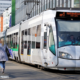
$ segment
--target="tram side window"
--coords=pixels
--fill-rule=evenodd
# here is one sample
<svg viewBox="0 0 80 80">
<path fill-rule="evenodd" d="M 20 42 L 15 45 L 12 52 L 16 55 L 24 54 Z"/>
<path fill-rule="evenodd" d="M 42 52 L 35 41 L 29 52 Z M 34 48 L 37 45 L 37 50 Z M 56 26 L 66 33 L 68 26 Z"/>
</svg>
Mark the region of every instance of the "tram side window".
<svg viewBox="0 0 80 80">
<path fill-rule="evenodd" d="M 22 39 L 21 40 L 23 41 L 24 30 L 23 32 L 22 30 L 22 37 L 21 35 Z"/>
<path fill-rule="evenodd" d="M 25 31 L 25 35 L 27 35 L 27 28 Z"/>
<path fill-rule="evenodd" d="M 9 47 L 9 35 L 7 38 L 7 44 Z"/>
<path fill-rule="evenodd" d="M 35 49 L 35 42 L 32 42 L 32 49 Z"/>
<path fill-rule="evenodd" d="M 47 47 L 47 32 L 44 32 L 44 49 L 48 48 Z"/>
<path fill-rule="evenodd" d="M 50 27 L 49 32 L 49 49 L 55 56 L 55 44 L 54 40 L 52 27 Z"/>
<path fill-rule="evenodd" d="M 10 49 L 11 47 L 11 34 L 10 36 Z"/>
<path fill-rule="evenodd" d="M 9 46 L 8 46 L 10 49 L 10 34 L 9 37 Z"/>
<path fill-rule="evenodd" d="M 8 43 L 8 37 L 7 35 L 6 42 L 6 43 L 9 48 Z"/>
<path fill-rule="evenodd" d="M 28 29 L 28 35 L 30 35 L 30 29 Z"/>
<path fill-rule="evenodd" d="M 31 41 L 28 41 L 28 46 L 27 55 L 30 55 L 31 53 Z"/>
<path fill-rule="evenodd" d="M 11 36 L 11 48 L 13 48 L 13 33 Z"/>
<path fill-rule="evenodd" d="M 23 54 L 23 42 L 21 42 L 21 54 Z"/>
<path fill-rule="evenodd" d="M 36 32 L 36 27 L 32 27 L 32 36 L 35 36 Z"/>
<path fill-rule="evenodd" d="M 35 36 L 36 32 L 36 26 L 31 28 L 32 38 L 33 42 L 32 40 L 32 49 L 35 49 L 36 48 L 36 44 L 35 40 L 36 36 L 35 38 L 36 34 Z"/>
<path fill-rule="evenodd" d="M 37 36 L 40 36 L 41 34 L 41 25 L 38 25 L 37 28 Z"/>
<path fill-rule="evenodd" d="M 40 42 L 36 42 L 36 48 L 40 48 Z"/>
<path fill-rule="evenodd" d="M 17 48 L 18 42 L 18 33 L 16 33 L 15 40 L 15 48 Z"/>
<path fill-rule="evenodd" d="M 7 47 L 8 45 L 8 37 L 7 35 L 6 41 Z"/>
<path fill-rule="evenodd" d="M 22 39 L 21 44 L 21 54 L 23 54 L 24 43 L 23 40 L 24 31 L 23 29 L 22 34 L 21 39 L 22 37 L 21 41 Z"/>
<path fill-rule="evenodd" d="M 27 49 L 27 41 L 24 41 L 24 49 Z"/>
<path fill-rule="evenodd" d="M 36 42 L 36 48 L 40 48 L 40 41 L 41 29 L 41 25 L 38 25 L 37 27 L 37 31 Z"/>
<path fill-rule="evenodd" d="M 15 48 L 15 32 L 13 35 L 13 48 Z"/>
</svg>

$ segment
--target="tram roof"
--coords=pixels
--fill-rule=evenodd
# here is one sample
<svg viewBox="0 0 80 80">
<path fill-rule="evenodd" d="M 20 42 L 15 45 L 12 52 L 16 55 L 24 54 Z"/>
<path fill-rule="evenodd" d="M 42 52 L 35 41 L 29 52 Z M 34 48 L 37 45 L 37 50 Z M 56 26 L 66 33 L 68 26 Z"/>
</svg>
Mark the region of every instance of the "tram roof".
<svg viewBox="0 0 80 80">
<path fill-rule="evenodd" d="M 57 7 L 49 10 L 52 10 L 64 12 L 80 12 L 80 8 L 68 8 L 64 7 L 66 8 L 62 8 L 58 7 L 60 8 Z"/>
</svg>

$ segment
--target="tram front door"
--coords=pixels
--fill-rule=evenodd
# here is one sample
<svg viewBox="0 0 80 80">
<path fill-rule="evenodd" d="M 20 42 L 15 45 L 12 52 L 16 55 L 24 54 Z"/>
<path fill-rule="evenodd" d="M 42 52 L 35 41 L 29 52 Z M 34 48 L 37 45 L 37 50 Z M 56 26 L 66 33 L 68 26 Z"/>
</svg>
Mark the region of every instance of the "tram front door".
<svg viewBox="0 0 80 80">
<path fill-rule="evenodd" d="M 52 26 L 48 27 L 49 26 L 45 26 L 43 40 L 43 55 L 44 61 L 44 65 L 49 66 L 51 66 L 52 67 L 57 65 L 57 57 L 56 53 L 55 44 L 53 32 Z"/>
</svg>

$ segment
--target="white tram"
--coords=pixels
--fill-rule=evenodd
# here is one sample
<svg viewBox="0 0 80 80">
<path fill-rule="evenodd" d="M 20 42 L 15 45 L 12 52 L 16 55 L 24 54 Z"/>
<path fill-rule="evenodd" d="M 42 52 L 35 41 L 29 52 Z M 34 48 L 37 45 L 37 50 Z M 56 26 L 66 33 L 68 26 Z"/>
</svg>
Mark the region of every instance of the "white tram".
<svg viewBox="0 0 80 80">
<path fill-rule="evenodd" d="M 7 39 L 6 37 L 7 43 L 9 48 L 12 49 L 13 55 L 13 59 L 17 60 L 18 61 L 33 64 L 39 65 L 44 67 L 47 68 L 62 70 L 80 70 L 80 11 L 70 10 L 47 10 L 36 16 L 17 25 L 7 30 Z"/>
</svg>

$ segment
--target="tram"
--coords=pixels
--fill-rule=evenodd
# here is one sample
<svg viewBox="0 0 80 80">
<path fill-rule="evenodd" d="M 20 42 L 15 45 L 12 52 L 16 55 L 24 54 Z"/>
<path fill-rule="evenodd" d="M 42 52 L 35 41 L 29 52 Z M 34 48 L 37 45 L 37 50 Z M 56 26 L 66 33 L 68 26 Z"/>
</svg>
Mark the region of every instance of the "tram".
<svg viewBox="0 0 80 80">
<path fill-rule="evenodd" d="M 80 11 L 74 10 L 47 10 L 36 16 L 18 24 L 15 26 L 8 29 L 7 28 L 6 36 L 7 36 L 6 40 L 8 47 L 12 50 L 13 56 L 13 58 L 10 57 L 10 58 L 20 62 L 23 62 L 32 64 L 39 65 L 46 68 L 62 70 L 80 70 Z"/>
</svg>

